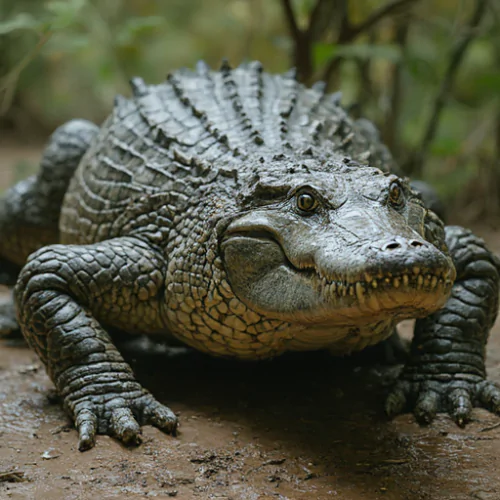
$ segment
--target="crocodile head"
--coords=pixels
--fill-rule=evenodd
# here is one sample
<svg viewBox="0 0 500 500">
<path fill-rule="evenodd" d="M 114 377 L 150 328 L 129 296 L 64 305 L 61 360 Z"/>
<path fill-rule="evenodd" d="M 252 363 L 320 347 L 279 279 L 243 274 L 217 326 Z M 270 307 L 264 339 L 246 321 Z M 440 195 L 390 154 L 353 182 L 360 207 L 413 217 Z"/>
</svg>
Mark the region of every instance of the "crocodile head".
<svg viewBox="0 0 500 500">
<path fill-rule="evenodd" d="M 330 167 L 300 164 L 273 178 L 270 173 L 253 180 L 241 202 L 241 210 L 229 223 L 220 241 L 226 271 L 234 293 L 251 308 L 266 316 L 292 322 L 337 325 L 367 324 L 383 319 L 400 319 L 426 316 L 443 306 L 449 295 L 456 273 L 444 243 L 444 234 L 441 222 L 429 212 L 404 180 L 371 167 L 336 165 Z"/>
</svg>

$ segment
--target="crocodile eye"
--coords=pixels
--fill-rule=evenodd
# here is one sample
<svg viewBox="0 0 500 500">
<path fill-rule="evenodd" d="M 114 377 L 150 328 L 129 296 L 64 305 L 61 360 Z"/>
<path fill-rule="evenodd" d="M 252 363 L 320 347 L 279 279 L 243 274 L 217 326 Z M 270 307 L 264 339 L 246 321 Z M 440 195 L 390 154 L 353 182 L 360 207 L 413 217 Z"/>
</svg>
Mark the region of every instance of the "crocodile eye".
<svg viewBox="0 0 500 500">
<path fill-rule="evenodd" d="M 312 212 L 318 207 L 318 202 L 316 198 L 310 193 L 302 192 L 297 195 L 296 200 L 296 204 L 298 209 L 303 212 Z"/>
<path fill-rule="evenodd" d="M 405 199 L 403 190 L 401 186 L 398 182 L 392 182 L 389 188 L 389 200 L 392 205 L 397 207 L 401 207 L 405 204 Z"/>
</svg>

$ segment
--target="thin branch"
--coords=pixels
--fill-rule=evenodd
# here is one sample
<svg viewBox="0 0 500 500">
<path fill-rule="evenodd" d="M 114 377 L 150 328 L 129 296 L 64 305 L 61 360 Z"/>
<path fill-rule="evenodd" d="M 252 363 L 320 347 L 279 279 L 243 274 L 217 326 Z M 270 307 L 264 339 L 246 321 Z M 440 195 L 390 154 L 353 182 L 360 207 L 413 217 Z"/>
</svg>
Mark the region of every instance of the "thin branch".
<svg viewBox="0 0 500 500">
<path fill-rule="evenodd" d="M 347 0 L 341 0 L 339 7 L 340 12 L 339 13 L 340 22 L 338 34 L 336 44 L 340 43 L 345 34 L 351 30 L 350 21 L 348 15 Z M 342 57 L 334 54 L 326 66 L 321 79 L 326 82 L 328 86 L 330 86 L 332 77 L 337 71 L 343 59 Z"/>
<path fill-rule="evenodd" d="M 408 166 L 411 170 L 413 174 L 420 174 L 431 143 L 436 133 L 442 111 L 453 86 L 454 80 L 467 49 L 469 45 L 477 34 L 477 29 L 488 4 L 488 0 L 478 0 L 474 12 L 462 38 L 457 41 L 451 53 L 450 60 L 443 79 L 434 101 L 430 118 L 420 146 L 413 155 Z"/>
<path fill-rule="evenodd" d="M 390 99 L 390 103 L 385 122 L 383 133 L 384 141 L 396 159 L 399 157 L 399 138 L 397 133 L 398 127 L 398 122 L 400 118 L 403 91 L 402 78 L 402 69 L 403 65 L 401 60 L 397 60 L 392 67 L 392 75 Z M 404 54 L 406 50 L 409 28 L 409 21 L 406 15 L 397 26 L 396 24 L 394 40 Z"/>
<path fill-rule="evenodd" d="M 345 44 L 350 43 L 356 38 L 365 32 L 370 31 L 381 21 L 394 15 L 410 5 L 418 2 L 421 0 L 395 0 L 378 9 L 374 12 L 365 20 L 357 25 L 351 25 L 347 16 L 347 11 L 343 12 L 343 18 L 338 38 L 336 44 Z M 342 62 L 342 57 L 334 55 L 325 68 L 322 79 L 328 83 Z"/>
<path fill-rule="evenodd" d="M 336 73 L 344 57 L 336 55 L 338 56 L 334 55 L 330 60 L 327 65 L 323 73 L 323 75 L 321 79 L 329 85 L 333 75 Z"/>
<path fill-rule="evenodd" d="M 307 35 L 310 41 L 313 42 L 321 39 L 325 32 L 336 24 L 340 25 L 343 21 L 347 9 L 346 6 L 346 0 L 317 0 L 311 12 L 307 31 Z"/>
<path fill-rule="evenodd" d="M 22 72 L 28 65 L 38 54 L 46 43 L 48 42 L 52 35 L 52 32 L 47 32 L 42 34 L 34 48 L 23 57 L 16 67 L 13 68 L 2 80 L 3 80 L 0 84 L 0 93 L 3 92 L 3 96 L 0 101 L 0 116 L 4 116 L 7 112 L 13 100 L 17 82 Z"/>
<path fill-rule="evenodd" d="M 302 37 L 302 33 L 297 23 L 291 2 L 291 0 L 281 0 L 282 5 L 290 32 L 296 44 L 299 43 Z"/>
<path fill-rule="evenodd" d="M 323 12 L 323 8 L 325 0 L 317 0 L 315 5 L 310 16 L 309 23 L 307 30 L 307 32 L 315 38 L 317 35 L 318 39 L 321 35 L 318 31 L 318 25 L 323 24 L 324 19 Z M 329 0 L 325 1 L 330 3 Z"/>
<path fill-rule="evenodd" d="M 338 42 L 342 43 L 350 42 L 362 33 L 370 30 L 377 24 L 384 19 L 392 16 L 402 9 L 419 1 L 420 0 L 395 0 L 378 9 L 374 12 L 365 20 L 359 24 L 354 26 L 350 26 Z"/>
</svg>

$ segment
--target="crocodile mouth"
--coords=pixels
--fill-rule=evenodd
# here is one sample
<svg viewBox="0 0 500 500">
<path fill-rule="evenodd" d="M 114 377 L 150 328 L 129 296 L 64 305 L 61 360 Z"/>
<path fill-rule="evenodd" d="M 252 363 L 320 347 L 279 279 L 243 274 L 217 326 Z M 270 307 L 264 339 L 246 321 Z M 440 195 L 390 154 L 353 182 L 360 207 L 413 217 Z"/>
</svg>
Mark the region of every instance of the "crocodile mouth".
<svg viewBox="0 0 500 500">
<path fill-rule="evenodd" d="M 361 303 L 365 300 L 368 294 L 379 291 L 398 290 L 404 291 L 410 289 L 425 292 L 432 292 L 444 288 L 450 287 L 453 283 L 451 272 L 447 271 L 442 271 L 438 273 L 427 272 L 416 266 L 410 271 L 396 275 L 390 274 L 386 276 L 379 274 L 373 278 L 366 274 L 364 278 L 356 281 L 336 280 L 330 280 L 325 277 L 319 276 L 320 281 L 323 289 L 323 293 L 328 296 L 347 297 L 347 296 L 356 297 Z"/>
<path fill-rule="evenodd" d="M 359 318 L 366 316 L 387 314 L 395 318 L 416 317 L 425 316 L 443 306 L 449 296 L 454 282 L 452 271 L 431 272 L 415 267 L 411 271 L 398 274 L 383 275 L 379 273 L 375 278 L 365 274 L 364 279 L 348 281 L 344 280 L 332 280 L 316 275 L 321 295 L 326 305 L 334 304 L 337 314 L 341 316 L 355 316 Z"/>
<path fill-rule="evenodd" d="M 389 272 L 385 273 L 381 271 L 374 273 L 365 272 L 359 279 L 345 279 L 333 276 L 329 277 L 321 275 L 316 266 L 306 263 L 300 263 L 294 264 L 287 255 L 281 243 L 273 233 L 265 230 L 234 231 L 226 235 L 223 241 L 242 239 L 248 239 L 277 244 L 283 253 L 283 264 L 292 270 L 305 276 L 314 277 L 319 280 L 326 295 L 341 297 L 356 297 L 361 303 L 365 298 L 367 293 L 378 290 L 385 291 L 390 289 L 401 290 L 409 289 L 429 292 L 452 285 L 454 276 L 452 270 L 433 271 L 416 266 L 396 274 Z"/>
<path fill-rule="evenodd" d="M 371 321 L 375 318 L 389 318 L 400 319 L 426 316 L 443 306 L 450 295 L 456 272 L 443 255 L 428 263 L 414 261 L 406 266 L 400 262 L 380 262 L 378 266 L 374 262 L 358 263 L 359 271 L 345 275 L 336 272 L 332 269 L 328 273 L 328 261 L 323 267 L 311 258 L 297 258 L 293 253 L 289 254 L 278 236 L 269 231 L 254 228 L 244 231 L 229 231 L 220 243 L 228 264 L 231 286 L 244 302 L 262 312 L 279 313 L 280 317 L 307 323 L 354 323 Z M 349 257 L 345 254 L 337 257 L 344 269 L 349 269 Z"/>
</svg>

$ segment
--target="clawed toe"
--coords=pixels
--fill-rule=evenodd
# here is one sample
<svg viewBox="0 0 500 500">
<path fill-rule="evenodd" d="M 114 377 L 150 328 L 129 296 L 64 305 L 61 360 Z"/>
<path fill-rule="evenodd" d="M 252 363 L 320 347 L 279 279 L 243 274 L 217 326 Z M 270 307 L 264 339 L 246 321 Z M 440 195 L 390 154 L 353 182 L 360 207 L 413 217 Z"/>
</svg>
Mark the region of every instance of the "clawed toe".
<svg viewBox="0 0 500 500">
<path fill-rule="evenodd" d="M 79 443 L 78 447 L 80 451 L 85 451 L 93 447 L 95 443 L 97 428 L 97 417 L 90 409 L 83 409 L 76 415 L 75 425 L 79 433 Z"/>
<path fill-rule="evenodd" d="M 129 405 L 125 399 L 115 400 L 111 408 L 111 401 L 104 405 L 93 405 L 91 401 L 82 402 L 76 413 L 75 424 L 79 434 L 79 451 L 85 451 L 95 446 L 97 434 L 107 434 L 114 437 L 127 446 L 136 446 L 142 442 L 142 434 L 141 425 L 152 425 L 167 433 L 175 435 L 178 423 L 177 418 L 171 410 L 154 399 L 149 393 L 142 398 Z"/>
<path fill-rule="evenodd" d="M 407 405 L 407 397 L 410 391 L 410 386 L 407 382 L 403 381 L 398 381 L 396 385 L 388 396 L 386 400 L 385 407 L 385 411 L 388 417 L 392 418 L 399 414 L 403 412 Z"/>
<path fill-rule="evenodd" d="M 432 390 L 428 390 L 420 394 L 415 405 L 414 413 L 416 418 L 419 423 L 424 425 L 429 424 L 433 421 L 439 409 L 440 403 L 440 395 Z"/>
<path fill-rule="evenodd" d="M 128 407 L 120 407 L 113 410 L 111 414 L 109 433 L 127 445 L 137 445 L 142 442 L 141 433 L 141 429 L 132 412 Z"/>
<path fill-rule="evenodd" d="M 452 391 L 448 396 L 450 410 L 450 414 L 459 427 L 463 427 L 470 421 L 473 407 L 470 394 L 464 389 L 459 388 Z"/>
<path fill-rule="evenodd" d="M 387 415 L 391 418 L 407 409 L 412 409 L 410 403 L 414 402 L 413 412 L 418 422 L 424 425 L 431 423 L 438 412 L 447 411 L 458 426 L 463 427 L 471 421 L 473 406 L 485 407 L 496 414 L 500 415 L 500 388 L 494 383 L 487 381 L 482 381 L 477 383 L 453 382 L 433 382 L 432 386 L 428 384 L 411 384 L 407 381 L 400 379 L 388 396 L 386 402 L 385 408 Z"/>
<path fill-rule="evenodd" d="M 151 411 L 147 416 L 146 423 L 154 426 L 165 432 L 174 436 L 177 434 L 178 420 L 175 414 L 168 408 L 164 406 L 157 404 Z"/>
</svg>

